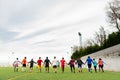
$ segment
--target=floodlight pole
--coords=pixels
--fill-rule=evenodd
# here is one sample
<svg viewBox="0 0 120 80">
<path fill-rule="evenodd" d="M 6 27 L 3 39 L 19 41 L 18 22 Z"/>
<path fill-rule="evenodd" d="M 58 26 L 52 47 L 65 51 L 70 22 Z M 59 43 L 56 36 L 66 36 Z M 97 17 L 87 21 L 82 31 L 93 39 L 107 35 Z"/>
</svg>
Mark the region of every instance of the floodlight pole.
<svg viewBox="0 0 120 80">
<path fill-rule="evenodd" d="M 79 32 L 78 32 L 80 45 L 80 48 L 82 48 L 82 34 Z"/>
</svg>

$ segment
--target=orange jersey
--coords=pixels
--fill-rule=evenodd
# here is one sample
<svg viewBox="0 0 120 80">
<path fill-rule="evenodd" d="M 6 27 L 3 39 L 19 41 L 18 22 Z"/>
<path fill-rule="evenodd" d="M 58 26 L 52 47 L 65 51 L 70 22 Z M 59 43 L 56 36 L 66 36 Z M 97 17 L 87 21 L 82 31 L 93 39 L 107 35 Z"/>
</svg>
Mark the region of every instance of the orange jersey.
<svg viewBox="0 0 120 80">
<path fill-rule="evenodd" d="M 98 63 L 99 65 L 103 65 L 103 61 L 101 60 L 99 60 Z"/>
<path fill-rule="evenodd" d="M 23 59 L 22 62 L 22 64 L 26 64 L 27 63 L 26 59 Z"/>
</svg>

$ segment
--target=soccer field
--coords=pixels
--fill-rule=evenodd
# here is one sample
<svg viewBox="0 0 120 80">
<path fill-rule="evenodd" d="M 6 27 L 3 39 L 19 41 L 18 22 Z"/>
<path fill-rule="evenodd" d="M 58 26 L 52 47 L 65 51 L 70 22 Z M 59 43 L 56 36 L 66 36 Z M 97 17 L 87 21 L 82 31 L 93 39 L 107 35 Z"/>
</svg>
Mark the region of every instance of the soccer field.
<svg viewBox="0 0 120 80">
<path fill-rule="evenodd" d="M 54 73 L 52 68 L 50 68 L 50 72 L 48 73 L 46 73 L 44 68 L 42 68 L 42 72 L 41 73 L 37 72 L 36 68 L 35 67 L 32 73 L 29 73 L 29 69 L 27 67 L 27 72 L 21 72 L 21 67 L 19 68 L 19 72 L 13 72 L 13 68 L 11 67 L 0 67 L 0 80 L 120 80 L 120 72 L 113 72 L 105 71 L 104 73 L 100 72 L 95 73 L 94 71 L 91 73 L 87 73 L 89 72 L 85 69 L 84 68 L 82 73 L 78 73 L 76 68 L 76 73 L 71 73 L 69 68 L 67 67 L 66 66 L 65 71 L 66 72 L 62 73 L 60 68 L 58 68 L 58 72 L 56 73 Z"/>
</svg>

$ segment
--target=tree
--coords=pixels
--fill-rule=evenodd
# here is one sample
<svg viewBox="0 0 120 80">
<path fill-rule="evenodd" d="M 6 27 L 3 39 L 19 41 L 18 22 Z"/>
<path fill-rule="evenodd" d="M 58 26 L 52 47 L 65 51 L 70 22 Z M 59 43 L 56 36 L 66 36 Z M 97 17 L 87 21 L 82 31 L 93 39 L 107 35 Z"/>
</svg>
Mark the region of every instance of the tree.
<svg viewBox="0 0 120 80">
<path fill-rule="evenodd" d="M 114 32 L 110 34 L 109 35 L 106 41 L 103 46 L 104 46 L 104 48 L 110 47 L 115 45 L 120 44 L 120 32 Z"/>
<path fill-rule="evenodd" d="M 111 2 L 110 1 L 109 6 L 107 10 L 107 14 L 108 18 L 110 24 L 114 26 L 114 27 L 118 29 L 119 32 L 120 30 L 120 1 L 119 0 L 115 0 Z"/>
<path fill-rule="evenodd" d="M 89 39 L 85 42 L 88 43 L 85 45 L 90 46 L 97 45 L 102 46 L 103 44 L 106 40 L 107 35 L 106 32 L 102 26 L 98 29 L 100 30 L 96 32 L 95 33 L 94 37 L 95 35 L 94 39 Z"/>
<path fill-rule="evenodd" d="M 100 45 L 101 47 L 106 39 L 106 33 L 103 27 L 102 26 L 100 27 L 98 32 L 95 32 L 95 38 L 96 44 Z"/>
<path fill-rule="evenodd" d="M 97 44 L 96 40 L 92 39 L 88 39 L 86 42 L 86 46 L 92 46 L 96 44 Z"/>
</svg>

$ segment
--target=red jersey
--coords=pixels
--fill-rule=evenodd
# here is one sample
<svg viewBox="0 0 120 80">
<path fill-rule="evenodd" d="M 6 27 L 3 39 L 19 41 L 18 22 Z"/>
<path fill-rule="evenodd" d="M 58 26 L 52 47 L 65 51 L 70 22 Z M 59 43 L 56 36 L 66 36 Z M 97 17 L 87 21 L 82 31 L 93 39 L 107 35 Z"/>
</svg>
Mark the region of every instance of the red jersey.
<svg viewBox="0 0 120 80">
<path fill-rule="evenodd" d="M 65 64 L 65 60 L 63 59 L 59 62 L 61 62 L 61 66 L 64 66 Z"/>
<path fill-rule="evenodd" d="M 38 62 L 37 60 L 38 65 L 42 65 L 41 64 L 43 61 L 39 59 Z"/>
</svg>

